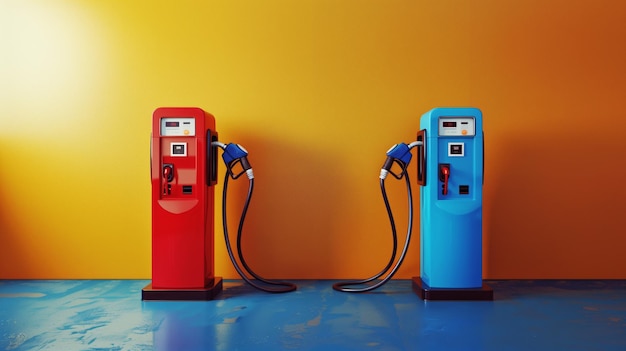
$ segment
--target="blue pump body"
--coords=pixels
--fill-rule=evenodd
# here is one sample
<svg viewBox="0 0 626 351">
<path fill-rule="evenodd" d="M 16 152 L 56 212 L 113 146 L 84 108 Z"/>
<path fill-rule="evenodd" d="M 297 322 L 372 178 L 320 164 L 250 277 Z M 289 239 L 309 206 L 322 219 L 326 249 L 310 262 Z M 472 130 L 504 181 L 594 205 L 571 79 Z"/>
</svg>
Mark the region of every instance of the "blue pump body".
<svg viewBox="0 0 626 351">
<path fill-rule="evenodd" d="M 421 280 L 432 288 L 478 288 L 482 286 L 482 206 L 484 153 L 482 112 L 475 108 L 436 108 L 422 115 L 420 122 L 420 128 L 426 131 L 425 140 L 424 170 L 426 183 L 421 188 L 420 199 Z M 443 190 L 445 181 L 440 167 L 448 167 L 449 172 L 446 195 Z"/>
</svg>

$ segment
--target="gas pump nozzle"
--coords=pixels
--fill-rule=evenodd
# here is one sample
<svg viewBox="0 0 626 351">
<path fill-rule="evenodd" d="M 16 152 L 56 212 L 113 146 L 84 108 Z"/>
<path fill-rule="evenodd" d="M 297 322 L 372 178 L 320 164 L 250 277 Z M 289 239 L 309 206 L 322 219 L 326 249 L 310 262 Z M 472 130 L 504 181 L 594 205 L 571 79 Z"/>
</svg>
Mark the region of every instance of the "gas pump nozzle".
<svg viewBox="0 0 626 351">
<path fill-rule="evenodd" d="M 402 174 L 397 175 L 391 171 L 391 169 L 394 163 L 398 163 L 403 170 L 407 168 L 411 160 L 412 155 L 410 151 L 414 146 L 422 145 L 422 142 L 416 141 L 410 144 L 402 143 L 396 144 L 390 148 L 387 152 L 387 158 L 381 170 L 379 179 L 385 179 L 389 172 L 398 179 L 402 179 Z"/>
<path fill-rule="evenodd" d="M 248 153 L 246 149 L 240 145 L 232 143 L 226 144 L 218 142 L 213 142 L 212 145 L 222 147 L 223 151 L 222 157 L 228 170 L 228 171 L 233 179 L 237 179 L 239 177 L 245 172 L 250 180 L 254 178 L 252 168 L 247 158 Z M 236 174 L 233 172 L 233 168 L 240 162 L 242 169 L 242 171 Z"/>
</svg>

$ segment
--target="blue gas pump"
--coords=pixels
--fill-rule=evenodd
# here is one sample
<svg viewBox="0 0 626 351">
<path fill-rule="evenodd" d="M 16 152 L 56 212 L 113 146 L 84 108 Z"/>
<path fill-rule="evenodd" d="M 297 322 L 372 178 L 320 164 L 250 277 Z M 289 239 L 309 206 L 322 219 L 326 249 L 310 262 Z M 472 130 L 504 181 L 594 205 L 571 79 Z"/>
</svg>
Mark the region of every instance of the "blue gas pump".
<svg viewBox="0 0 626 351">
<path fill-rule="evenodd" d="M 417 141 L 423 143 L 417 146 L 417 173 L 418 183 L 421 187 L 420 198 L 420 277 L 413 277 L 413 288 L 423 300 L 493 300 L 493 291 L 482 281 L 482 204 L 484 161 L 484 139 L 482 114 L 480 110 L 475 108 L 436 108 L 422 115 L 420 122 L 420 130 L 417 135 Z"/>
</svg>

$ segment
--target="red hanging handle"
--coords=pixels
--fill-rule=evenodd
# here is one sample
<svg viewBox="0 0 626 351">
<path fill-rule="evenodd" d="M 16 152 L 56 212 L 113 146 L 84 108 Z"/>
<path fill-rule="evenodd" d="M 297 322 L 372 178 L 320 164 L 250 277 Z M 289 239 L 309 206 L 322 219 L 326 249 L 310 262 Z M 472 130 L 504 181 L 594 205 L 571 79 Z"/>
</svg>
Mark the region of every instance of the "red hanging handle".
<svg viewBox="0 0 626 351">
<path fill-rule="evenodd" d="M 448 182 L 450 174 L 450 169 L 448 165 L 441 165 L 441 169 L 440 167 L 443 177 L 443 189 L 442 193 L 443 195 L 447 195 L 448 193 Z"/>
<path fill-rule="evenodd" d="M 166 167 L 163 167 L 162 188 L 162 194 L 165 195 L 169 195 L 169 191 L 168 184 L 172 176 L 171 177 L 172 168 L 168 166 L 164 166 Z"/>
</svg>

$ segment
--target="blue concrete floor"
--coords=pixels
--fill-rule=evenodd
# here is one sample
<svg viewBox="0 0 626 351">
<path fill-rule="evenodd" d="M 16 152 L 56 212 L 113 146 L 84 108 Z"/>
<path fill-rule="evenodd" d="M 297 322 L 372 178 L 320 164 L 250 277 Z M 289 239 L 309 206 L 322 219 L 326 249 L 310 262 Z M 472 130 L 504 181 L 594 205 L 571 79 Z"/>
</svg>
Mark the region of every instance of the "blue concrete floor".
<svg viewBox="0 0 626 351">
<path fill-rule="evenodd" d="M 495 293 L 495 302 L 460 302 L 422 301 L 413 293 L 409 279 L 392 281 L 379 290 L 365 294 L 349 294 L 332 291 L 332 281 L 300 281 L 298 291 L 285 294 L 270 294 L 257 291 L 238 281 L 226 281 L 222 292 L 216 300 L 204 302 L 141 301 L 141 289 L 150 281 L 142 280 L 108 280 L 62 281 L 0 280 L 0 350 L 322 350 L 619 350 L 626 351 L 626 281 L 488 281 Z"/>
</svg>

